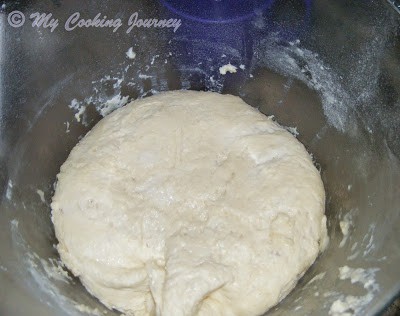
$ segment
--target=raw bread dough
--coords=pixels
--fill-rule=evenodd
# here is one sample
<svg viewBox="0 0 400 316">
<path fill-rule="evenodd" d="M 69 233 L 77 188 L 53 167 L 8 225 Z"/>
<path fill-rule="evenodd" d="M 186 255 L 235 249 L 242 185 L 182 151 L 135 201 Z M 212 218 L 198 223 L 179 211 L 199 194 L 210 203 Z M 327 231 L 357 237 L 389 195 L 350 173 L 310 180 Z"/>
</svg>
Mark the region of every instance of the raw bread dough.
<svg viewBox="0 0 400 316">
<path fill-rule="evenodd" d="M 237 97 L 208 92 L 177 91 L 165 93 L 133 102 L 105 117 L 75 147 L 61 168 L 52 205 L 52 218 L 59 243 L 58 249 L 64 263 L 83 283 L 88 290 L 108 307 L 136 315 L 186 316 L 191 315 L 259 315 L 282 299 L 294 286 L 299 278 L 313 262 L 327 239 L 324 211 L 325 196 L 321 178 L 304 146 L 283 128 Z"/>
</svg>

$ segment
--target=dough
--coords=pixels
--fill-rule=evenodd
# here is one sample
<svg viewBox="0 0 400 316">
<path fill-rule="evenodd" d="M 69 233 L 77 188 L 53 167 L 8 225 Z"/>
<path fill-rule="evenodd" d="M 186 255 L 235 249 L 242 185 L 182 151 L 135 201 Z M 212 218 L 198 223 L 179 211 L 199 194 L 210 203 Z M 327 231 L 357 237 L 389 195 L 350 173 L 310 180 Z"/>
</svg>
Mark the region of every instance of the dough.
<svg viewBox="0 0 400 316">
<path fill-rule="evenodd" d="M 327 239 L 324 211 L 325 197 L 321 178 L 304 146 L 283 128 L 237 97 L 208 92 L 174 91 L 135 101 L 105 117 L 86 135 L 72 151 L 60 171 L 56 190 L 52 203 L 52 218 L 59 243 L 58 250 L 64 263 L 82 282 L 89 291 L 108 307 L 130 314 L 174 316 L 193 315 L 260 315 L 286 295 L 316 258 Z"/>
</svg>

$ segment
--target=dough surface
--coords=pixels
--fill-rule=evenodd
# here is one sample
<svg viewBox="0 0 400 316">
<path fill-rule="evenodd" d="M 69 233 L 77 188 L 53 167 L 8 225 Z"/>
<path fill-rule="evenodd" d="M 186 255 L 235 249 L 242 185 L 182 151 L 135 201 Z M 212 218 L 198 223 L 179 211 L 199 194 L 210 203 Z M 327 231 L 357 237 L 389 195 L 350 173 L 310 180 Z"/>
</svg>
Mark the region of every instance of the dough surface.
<svg viewBox="0 0 400 316">
<path fill-rule="evenodd" d="M 260 315 L 279 301 L 294 287 L 298 279 L 313 262 L 327 240 L 326 219 L 324 215 L 325 195 L 321 178 L 304 146 L 286 130 L 237 97 L 208 92 L 174 91 L 138 100 L 113 112 L 98 123 L 71 152 L 61 169 L 52 203 L 52 218 L 59 243 L 58 250 L 64 263 L 82 282 L 89 291 L 108 307 L 117 309 L 128 314 L 173 316 L 200 315 Z"/>
</svg>

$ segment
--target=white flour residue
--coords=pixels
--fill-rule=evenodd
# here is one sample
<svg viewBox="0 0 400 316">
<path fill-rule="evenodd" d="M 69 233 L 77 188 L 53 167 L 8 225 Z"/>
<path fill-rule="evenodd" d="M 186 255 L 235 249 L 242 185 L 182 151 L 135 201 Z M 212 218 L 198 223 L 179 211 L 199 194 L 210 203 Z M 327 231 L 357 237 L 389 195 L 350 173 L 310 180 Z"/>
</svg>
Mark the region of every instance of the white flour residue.
<svg viewBox="0 0 400 316">
<path fill-rule="evenodd" d="M 387 35 L 391 28 L 390 23 L 375 23 L 371 28 L 371 34 L 380 34 L 367 40 L 363 46 L 357 52 L 357 54 L 352 54 L 352 64 L 354 68 L 353 71 L 349 72 L 349 77 L 347 81 L 349 85 L 349 89 L 354 96 L 357 104 L 368 104 L 377 94 L 379 87 L 379 78 L 381 74 L 381 61 L 386 51 L 386 47 L 390 37 Z"/>
<path fill-rule="evenodd" d="M 323 272 L 321 273 L 320 273 L 313 277 L 306 285 L 306 287 L 309 286 L 315 282 L 321 280 L 325 277 L 326 273 L 327 272 Z"/>
<path fill-rule="evenodd" d="M 153 55 L 151 60 L 150 64 L 153 65 L 156 59 L 157 57 L 158 59 L 159 55 Z"/>
<path fill-rule="evenodd" d="M 68 106 L 68 107 L 76 112 L 74 116 L 77 122 L 81 122 L 82 116 L 84 113 L 86 109 L 86 104 L 82 103 L 84 102 L 80 102 L 76 99 L 73 99 L 69 105 Z"/>
<path fill-rule="evenodd" d="M 339 298 L 334 301 L 331 306 L 329 311 L 329 315 L 334 316 L 362 315 L 364 306 L 371 302 L 374 296 L 379 290 L 379 286 L 375 280 L 375 273 L 380 270 L 377 268 L 362 269 L 364 268 L 351 268 L 347 266 L 339 267 L 339 280 L 350 280 L 351 284 L 360 284 L 368 292 L 362 296 L 345 295 L 341 294 Z"/>
<path fill-rule="evenodd" d="M 150 94 L 155 94 L 169 89 L 167 73 L 160 71 L 160 67 L 169 61 L 169 58 L 177 53 L 168 50 L 164 55 L 158 54 L 150 54 L 146 63 L 145 61 L 140 65 L 131 61 L 137 58 L 137 54 L 131 46 L 125 53 L 126 59 L 121 65 L 119 70 L 113 71 L 99 79 L 92 81 L 93 89 L 89 96 L 83 99 L 74 98 L 69 106 L 74 112 L 75 120 L 85 126 L 89 126 L 88 108 L 94 108 L 96 112 L 103 116 L 124 105 L 134 98 L 142 98 Z M 209 91 L 221 92 L 224 83 L 220 75 L 224 75 L 229 72 L 234 74 L 238 68 L 230 63 L 223 65 L 226 61 L 204 58 L 206 59 L 195 66 L 191 65 L 179 65 L 179 83 L 181 89 L 192 89 L 194 74 L 204 79 L 204 85 Z M 211 49 L 229 54 L 231 58 L 236 58 L 240 59 L 239 51 L 228 46 L 210 43 L 206 41 L 190 39 L 190 43 L 194 45 L 194 49 L 202 50 L 206 46 Z M 239 68 L 245 70 L 247 66 L 239 62 Z M 175 41 L 185 40 L 189 41 L 189 39 L 177 37 Z M 129 95 L 130 91 L 135 91 L 134 95 Z M 216 65 L 223 64 L 219 70 Z M 122 87 L 129 87 L 126 91 Z M 69 132 L 69 126 L 67 126 L 67 132 Z"/>
<path fill-rule="evenodd" d="M 377 268 L 366 269 L 360 268 L 351 268 L 347 266 L 344 266 L 339 268 L 339 279 L 342 280 L 350 279 L 350 280 L 352 284 L 356 283 L 360 283 L 363 284 L 364 288 L 368 289 L 371 285 L 375 287 L 375 277 L 374 279 L 375 273 L 380 270 Z"/>
<path fill-rule="evenodd" d="M 114 77 L 115 81 L 113 84 L 113 88 L 117 90 L 119 90 L 121 87 L 121 83 L 123 82 L 124 78 L 122 77 L 120 78 L 115 78 Z"/>
<path fill-rule="evenodd" d="M 152 75 L 148 75 L 140 73 L 138 76 L 140 79 L 150 79 L 154 77 Z"/>
<path fill-rule="evenodd" d="M 343 220 L 342 219 L 339 223 L 341 231 L 343 235 L 342 241 L 340 242 L 339 247 L 340 248 L 342 248 L 346 243 L 350 235 L 351 230 L 354 225 L 353 224 L 353 218 L 352 211 L 351 211 L 344 215 Z"/>
<path fill-rule="evenodd" d="M 19 220 L 14 219 L 10 221 L 11 225 L 11 230 L 12 232 L 16 230 L 17 229 L 18 229 L 19 222 L 17 221 Z"/>
<path fill-rule="evenodd" d="M 126 53 L 127 58 L 132 59 L 134 59 L 136 57 L 136 53 L 133 51 L 133 47 L 130 47 Z"/>
<path fill-rule="evenodd" d="M 38 189 L 37 188 L 36 192 L 39 196 L 41 201 L 44 203 L 45 203 L 45 199 L 44 192 L 42 190 Z"/>
<path fill-rule="evenodd" d="M 355 260 L 353 259 L 357 258 L 360 253 L 360 250 L 356 247 L 358 246 L 358 242 L 357 242 L 353 243 L 353 244 L 351 248 L 351 253 L 347 258 L 347 260 Z"/>
<path fill-rule="evenodd" d="M 11 179 L 10 179 L 7 184 L 6 194 L 5 192 L 5 194 L 7 199 L 10 200 L 12 199 L 12 197 L 13 183 Z"/>
<path fill-rule="evenodd" d="M 226 75 L 226 73 L 236 73 L 237 71 L 237 67 L 229 63 L 225 65 L 224 65 L 219 68 L 219 73 L 222 75 Z"/>
<path fill-rule="evenodd" d="M 99 316 L 104 315 L 96 308 L 91 308 L 83 304 L 77 304 L 73 306 L 79 311 L 83 313 L 89 314 L 90 315 Z"/>
<path fill-rule="evenodd" d="M 73 279 L 68 275 L 68 274 L 63 263 L 59 260 L 57 260 L 53 258 L 49 258 L 49 260 L 47 261 L 38 257 L 37 254 L 34 254 L 34 257 L 40 261 L 45 271 L 50 278 L 67 283 Z"/>
<path fill-rule="evenodd" d="M 36 293 L 41 295 L 42 302 L 50 306 L 58 306 L 69 315 L 76 316 L 82 315 L 74 307 L 79 304 L 71 299 L 63 295 L 60 291 L 58 282 L 68 283 L 73 282 L 67 271 L 64 268 L 62 262 L 54 258 L 50 258 L 47 260 L 41 258 L 31 249 L 29 245 L 22 236 L 19 230 L 19 221 L 15 219 L 10 222 L 12 242 L 15 249 L 16 253 L 20 255 L 20 261 L 24 263 L 24 271 L 30 275 L 25 279 L 34 281 L 31 283 L 26 283 L 27 286 Z M 102 315 L 104 314 L 97 309 L 93 309 L 98 311 L 95 315 Z M 43 295 L 43 293 L 47 295 L 47 300 Z"/>
<path fill-rule="evenodd" d="M 69 133 L 70 131 L 70 124 L 68 121 L 64 123 L 66 126 L 66 131 L 64 132 Z"/>
<path fill-rule="evenodd" d="M 297 137 L 299 134 L 298 129 L 297 131 L 297 127 L 290 127 L 284 126 L 285 129 L 290 132 L 293 136 Z"/>
<path fill-rule="evenodd" d="M 374 236 L 376 225 L 376 223 L 370 223 L 367 232 L 360 243 L 356 242 L 353 243 L 350 249 L 350 255 L 348 255 L 347 260 L 353 260 L 359 256 L 361 252 L 364 257 L 368 257 L 372 251 L 377 247 L 374 241 Z M 351 211 L 344 215 L 343 219 L 339 223 L 340 228 L 343 235 L 342 241 L 340 242 L 339 247 L 341 248 L 348 242 L 351 237 L 351 233 L 355 226 L 353 219 L 354 211 L 355 210 L 351 210 Z"/>
<path fill-rule="evenodd" d="M 127 103 L 128 103 L 129 96 L 121 96 L 121 94 L 119 93 L 110 99 L 105 102 L 103 106 L 100 107 L 100 113 L 103 117 L 110 113 L 116 109 L 121 107 Z"/>
<path fill-rule="evenodd" d="M 300 296 L 294 300 L 294 303 L 296 303 L 300 301 L 301 299 L 302 301 L 302 296 Z"/>
<path fill-rule="evenodd" d="M 362 245 L 365 245 L 363 256 L 364 257 L 368 256 L 375 248 L 376 246 L 374 242 L 374 234 L 376 226 L 376 223 L 371 223 L 369 226 L 367 234 L 364 237 L 362 243 Z"/>
<path fill-rule="evenodd" d="M 351 104 L 349 95 L 343 87 L 340 78 L 322 61 L 317 54 L 309 50 L 299 48 L 300 41 L 291 42 L 289 45 L 280 43 L 276 34 L 261 41 L 259 45 L 256 49 L 256 57 L 258 61 L 253 63 L 260 65 L 264 65 L 279 73 L 302 81 L 307 84 L 310 88 L 317 91 L 321 97 L 324 113 L 329 123 L 342 132 L 353 129 L 355 126 L 351 122 L 354 115 L 351 109 Z"/>
<path fill-rule="evenodd" d="M 121 90 L 122 84 L 124 81 L 124 72 L 118 76 L 113 76 L 107 75 L 97 81 L 93 81 L 93 94 L 80 101 L 76 99 L 72 100 L 69 106 L 75 112 L 75 117 L 76 121 L 84 125 L 84 126 L 88 126 L 86 115 L 85 115 L 87 107 L 90 105 L 94 106 L 95 110 L 103 117 L 111 112 L 116 109 L 126 104 L 129 100 L 129 96 L 121 96 Z M 106 93 L 104 87 L 112 85 L 113 90 L 113 94 Z M 67 133 L 69 130 L 69 125 L 67 125 Z"/>
<path fill-rule="evenodd" d="M 328 291 L 324 293 L 323 296 L 325 298 L 337 296 L 340 294 L 336 291 Z"/>
<path fill-rule="evenodd" d="M 223 83 L 219 80 L 214 77 L 214 75 L 207 78 L 210 80 L 206 80 L 207 87 L 212 91 L 220 92 L 221 91 L 223 87 Z"/>
</svg>

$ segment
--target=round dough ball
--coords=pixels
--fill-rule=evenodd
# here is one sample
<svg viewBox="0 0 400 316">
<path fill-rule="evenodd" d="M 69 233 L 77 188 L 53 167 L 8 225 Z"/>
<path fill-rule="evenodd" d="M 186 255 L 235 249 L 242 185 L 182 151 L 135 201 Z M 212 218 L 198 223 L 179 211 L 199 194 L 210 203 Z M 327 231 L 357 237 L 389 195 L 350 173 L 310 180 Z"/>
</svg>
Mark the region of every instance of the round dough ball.
<svg viewBox="0 0 400 316">
<path fill-rule="evenodd" d="M 286 295 L 316 258 L 326 241 L 325 195 L 321 178 L 304 146 L 283 128 L 237 97 L 208 92 L 175 91 L 137 100 L 105 117 L 75 147 L 61 168 L 52 205 L 52 218 L 59 243 L 58 250 L 64 263 L 82 282 L 89 291 L 108 307 L 136 315 L 186 316 L 191 315 L 260 315 Z"/>
</svg>

